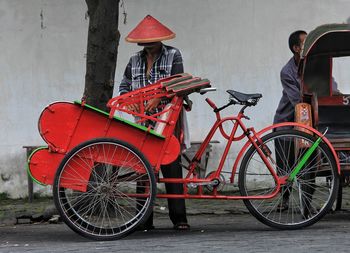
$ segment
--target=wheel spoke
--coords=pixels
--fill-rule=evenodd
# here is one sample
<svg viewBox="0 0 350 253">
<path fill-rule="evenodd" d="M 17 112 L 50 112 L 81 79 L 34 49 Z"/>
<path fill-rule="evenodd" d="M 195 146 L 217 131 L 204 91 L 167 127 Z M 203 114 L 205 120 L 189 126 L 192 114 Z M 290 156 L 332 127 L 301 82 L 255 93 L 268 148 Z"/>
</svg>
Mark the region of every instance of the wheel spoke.
<svg viewBox="0 0 350 253">
<path fill-rule="evenodd" d="M 151 210 L 155 194 L 155 181 L 153 172 L 150 165 L 142 156 L 139 152 L 130 147 L 125 144 L 115 140 L 103 139 L 88 142 L 79 146 L 68 154 L 61 164 L 55 180 L 54 191 L 54 195 L 56 204 L 64 221 L 75 231 L 87 237 L 95 239 L 115 239 L 123 236 L 135 229 L 140 222 L 148 216 Z"/>
<path fill-rule="evenodd" d="M 287 181 L 286 185 L 282 185 L 280 191 L 274 198 L 270 199 L 257 200 L 251 199 L 244 200 L 244 202 L 251 213 L 267 225 L 283 229 L 304 227 L 314 223 L 327 213 L 331 207 L 336 195 L 336 191 L 339 182 L 334 159 L 329 149 L 325 144 L 321 143 L 306 162 L 298 173 L 293 181 Z M 277 161 L 270 164 L 278 176 L 288 176 L 297 165 L 308 149 L 317 140 L 313 136 L 294 130 L 281 130 L 269 134 L 262 138 L 263 143 L 261 146 L 267 147 L 271 152 L 271 161 Z M 256 149 L 252 147 L 247 152 L 242 161 L 239 173 L 239 185 L 242 196 L 265 196 L 274 191 L 276 183 Z"/>
</svg>

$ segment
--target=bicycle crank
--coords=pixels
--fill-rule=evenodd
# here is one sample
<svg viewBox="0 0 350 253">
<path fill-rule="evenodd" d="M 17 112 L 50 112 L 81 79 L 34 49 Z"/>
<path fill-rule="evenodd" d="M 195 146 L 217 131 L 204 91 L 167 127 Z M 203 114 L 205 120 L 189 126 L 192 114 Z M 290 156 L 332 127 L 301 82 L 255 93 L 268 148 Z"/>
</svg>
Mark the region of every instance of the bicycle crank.
<svg viewBox="0 0 350 253">
<path fill-rule="evenodd" d="M 207 190 L 211 192 L 215 189 L 218 191 L 220 191 L 224 188 L 225 184 L 225 178 L 223 174 L 220 174 L 219 178 L 215 178 L 210 182 L 212 183 L 205 186 Z M 212 172 L 207 175 L 207 178 L 211 176 L 211 175 L 216 172 Z"/>
</svg>

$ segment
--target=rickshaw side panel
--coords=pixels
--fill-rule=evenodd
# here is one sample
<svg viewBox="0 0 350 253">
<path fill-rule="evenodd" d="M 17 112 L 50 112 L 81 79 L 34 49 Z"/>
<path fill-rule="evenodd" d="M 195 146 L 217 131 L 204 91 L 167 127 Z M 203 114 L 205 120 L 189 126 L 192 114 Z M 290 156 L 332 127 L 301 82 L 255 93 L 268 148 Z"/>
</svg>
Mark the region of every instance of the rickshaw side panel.
<svg viewBox="0 0 350 253">
<path fill-rule="evenodd" d="M 64 153 L 66 148 L 75 128 L 81 109 L 71 103 L 67 102 L 57 102 L 49 105 L 43 110 L 39 118 L 38 125 L 39 132 L 43 139 L 50 147 L 52 151 Z"/>
<path fill-rule="evenodd" d="M 46 107 L 42 113 L 39 120 L 39 130 L 42 137 L 49 145 L 49 149 L 40 150 L 33 155 L 29 165 L 29 169 L 34 179 L 44 184 L 52 184 L 57 169 L 64 156 L 71 150 L 78 145 L 89 140 L 99 138 L 114 138 L 128 143 L 143 153 L 153 167 L 155 167 L 159 164 L 166 164 L 175 160 L 179 154 L 180 148 L 178 140 L 174 137 L 170 137 L 168 143 L 165 138 L 149 132 L 149 130 L 129 124 L 115 118 L 110 119 L 107 113 L 96 111 L 81 105 L 67 102 L 57 102 Z M 84 190 L 86 186 L 76 186 L 75 189 Z M 118 161 L 113 161 L 113 165 L 118 165 Z M 88 178 L 89 174 L 83 176 Z M 94 159 L 98 162 L 98 157 Z M 67 183 L 73 185 L 73 183 Z"/>
<path fill-rule="evenodd" d="M 110 159 L 108 163 L 114 166 L 122 166 L 138 173 L 145 173 L 144 167 L 140 164 L 134 164 L 135 159 L 128 153 L 128 158 L 126 161 L 122 152 L 116 154 L 114 149 L 108 147 L 107 143 L 103 148 L 100 146 L 96 146 L 92 149 L 87 149 L 80 151 L 78 156 L 71 157 L 70 161 L 67 161 L 66 168 L 63 172 L 61 183 L 61 186 L 72 189 L 82 191 L 86 191 L 87 187 L 87 183 L 90 177 L 92 168 L 96 167 L 100 163 L 106 163 L 105 157 L 109 157 Z M 50 152 L 49 148 L 43 148 L 35 151 L 31 156 L 28 162 L 29 165 L 28 172 L 33 179 L 38 183 L 46 185 L 52 185 L 54 182 L 56 171 L 64 157 L 64 154 L 58 153 Z"/>
<path fill-rule="evenodd" d="M 33 152 L 30 157 L 28 161 L 28 172 L 35 182 L 46 185 L 52 185 L 54 180 L 55 174 L 58 167 L 65 155 L 61 153 L 56 153 L 50 152 L 48 147 L 47 147 L 43 149 L 38 149 Z"/>
<path fill-rule="evenodd" d="M 42 114 L 39 121 L 39 127 L 40 133 L 45 141 L 52 146 L 54 152 L 66 153 L 74 147 L 83 142 L 93 139 L 106 137 L 113 138 L 127 142 L 142 152 L 154 167 L 159 159 L 160 152 L 165 141 L 165 137 L 159 137 L 148 132 L 132 126 L 116 119 L 110 119 L 107 114 L 100 113 L 80 105 L 71 103 L 60 102 L 51 105 L 46 108 Z"/>
<path fill-rule="evenodd" d="M 64 157 L 64 154 L 51 152 L 48 148 L 34 151 L 30 158 L 28 162 L 29 167 L 27 172 L 31 174 L 30 175 L 37 183 L 47 185 L 53 185 L 57 168 L 58 168 Z M 93 163 L 90 162 L 88 158 L 84 159 L 84 165 L 91 164 L 90 169 L 82 168 L 82 163 L 74 163 L 74 160 L 70 162 L 69 167 L 70 168 L 63 173 L 70 175 L 61 185 L 74 190 L 84 191 L 85 192 L 87 188 L 87 182 L 90 176 Z"/>
</svg>

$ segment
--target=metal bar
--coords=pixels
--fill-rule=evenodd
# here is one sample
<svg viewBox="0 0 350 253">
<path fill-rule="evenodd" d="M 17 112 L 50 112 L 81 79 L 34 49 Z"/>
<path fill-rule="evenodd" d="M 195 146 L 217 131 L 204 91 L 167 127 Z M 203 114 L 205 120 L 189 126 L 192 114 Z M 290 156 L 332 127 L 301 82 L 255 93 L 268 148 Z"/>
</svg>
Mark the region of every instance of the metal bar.
<svg viewBox="0 0 350 253">
<path fill-rule="evenodd" d="M 299 172 L 301 169 L 305 164 L 310 157 L 319 145 L 321 141 L 321 140 L 320 136 L 316 141 L 308 150 L 304 155 L 301 160 L 293 170 L 288 178 L 288 181 L 293 181 L 295 177 Z"/>
</svg>

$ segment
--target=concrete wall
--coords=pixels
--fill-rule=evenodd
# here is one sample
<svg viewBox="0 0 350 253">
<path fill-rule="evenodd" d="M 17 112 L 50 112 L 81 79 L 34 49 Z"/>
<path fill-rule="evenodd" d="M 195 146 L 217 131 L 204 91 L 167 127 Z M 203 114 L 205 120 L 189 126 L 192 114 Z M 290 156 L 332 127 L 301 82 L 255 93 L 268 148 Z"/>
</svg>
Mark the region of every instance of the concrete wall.
<svg viewBox="0 0 350 253">
<path fill-rule="evenodd" d="M 85 55 L 86 49 L 88 20 L 85 19 L 86 6 L 84 0 L 78 1 L 4 0 L 0 0 L 0 46 L 1 50 L 0 65 L 0 124 L 1 128 L 0 141 L 0 192 L 8 192 L 14 197 L 26 195 L 27 176 L 25 169 L 25 151 L 21 146 L 44 144 L 37 131 L 37 121 L 41 111 L 47 104 L 59 100 L 72 100 L 81 98 L 84 87 Z"/>
<path fill-rule="evenodd" d="M 123 16 L 120 17 L 120 31 L 123 38 L 147 14 L 151 14 L 176 32 L 177 38 L 166 43 L 177 47 L 182 51 L 186 72 L 199 76 L 209 78 L 219 91 L 207 95 L 221 105 L 227 100 L 226 89 L 234 89 L 244 92 L 261 92 L 264 96 L 258 106 L 247 111 L 254 125 L 259 128 L 271 123 L 273 115 L 281 94 L 279 79 L 279 70 L 291 56 L 287 44 L 287 39 L 290 33 L 297 29 L 310 30 L 323 23 L 344 22 L 349 17 L 350 1 L 344 0 L 297 0 L 293 1 L 283 0 L 176 0 L 124 0 L 127 14 L 127 23 L 123 25 Z M 42 109 L 49 103 L 59 100 L 73 100 L 81 98 L 84 86 L 86 41 L 88 23 L 85 0 L 0 0 L 0 46 L 1 50 L 0 63 L 0 151 L 0 192 L 8 192 L 13 197 L 26 196 L 25 150 L 21 146 L 44 144 L 37 131 L 37 120 Z M 214 118 L 202 96 L 195 94 L 190 97 L 194 102 L 194 109 L 189 115 L 192 140 L 199 140 L 204 137 Z M 120 42 L 116 76 L 116 89 L 120 80 L 129 56 L 139 49 L 135 44 L 127 44 L 122 38 Z M 234 148 L 226 164 L 228 170 L 232 164 L 236 150 Z M 217 158 L 223 148 L 222 143 L 217 146 L 214 154 Z M 37 186 L 36 191 L 50 191 Z"/>
</svg>

